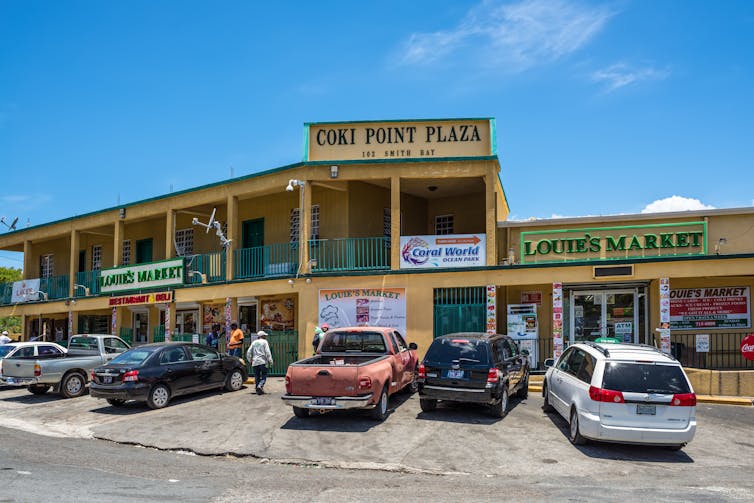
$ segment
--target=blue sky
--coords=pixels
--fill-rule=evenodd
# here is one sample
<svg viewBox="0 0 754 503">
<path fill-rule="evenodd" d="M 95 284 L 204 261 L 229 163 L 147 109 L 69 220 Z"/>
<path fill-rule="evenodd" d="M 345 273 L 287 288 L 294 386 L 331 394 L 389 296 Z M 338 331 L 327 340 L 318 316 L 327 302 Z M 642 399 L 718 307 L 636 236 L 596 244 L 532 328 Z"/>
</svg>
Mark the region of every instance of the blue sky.
<svg viewBox="0 0 754 503">
<path fill-rule="evenodd" d="M 226 179 L 301 161 L 304 122 L 422 118 L 495 117 L 502 178 L 514 219 L 613 214 L 683 209 L 744 207 L 754 205 L 754 2 L 746 0 L 718 2 L 684 0 L 599 2 L 547 0 L 461 2 L 446 0 L 385 1 L 259 2 L 132 1 L 126 2 L 4 0 L 0 5 L 0 216 L 35 225 Z M 0 266 L 21 267 L 21 256 L 0 250 Z"/>
</svg>

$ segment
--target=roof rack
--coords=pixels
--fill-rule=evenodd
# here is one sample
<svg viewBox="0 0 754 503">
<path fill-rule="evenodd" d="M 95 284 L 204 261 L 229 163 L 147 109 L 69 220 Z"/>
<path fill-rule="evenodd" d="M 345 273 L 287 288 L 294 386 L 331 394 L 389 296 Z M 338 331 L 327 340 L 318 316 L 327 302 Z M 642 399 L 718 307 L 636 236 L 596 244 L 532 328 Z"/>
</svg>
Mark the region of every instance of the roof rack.
<svg viewBox="0 0 754 503">
<path fill-rule="evenodd" d="M 667 353 L 656 347 L 648 344 L 634 344 L 634 346 L 636 346 L 659 353 L 673 360 L 678 361 L 671 353 Z"/>
<path fill-rule="evenodd" d="M 591 347 L 601 352 L 606 358 L 610 358 L 610 354 L 607 348 L 603 347 L 592 341 L 581 341 L 581 343 Z"/>
</svg>

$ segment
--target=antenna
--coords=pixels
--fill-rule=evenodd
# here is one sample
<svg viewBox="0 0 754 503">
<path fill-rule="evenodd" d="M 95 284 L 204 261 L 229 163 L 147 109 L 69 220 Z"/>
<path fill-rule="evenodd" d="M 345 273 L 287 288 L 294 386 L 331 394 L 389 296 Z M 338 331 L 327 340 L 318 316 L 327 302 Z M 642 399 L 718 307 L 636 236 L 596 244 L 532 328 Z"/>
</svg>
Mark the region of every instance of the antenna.
<svg viewBox="0 0 754 503">
<path fill-rule="evenodd" d="M 207 234 L 211 229 L 215 229 L 217 237 L 218 236 L 223 247 L 227 249 L 230 248 L 231 240 L 227 239 L 223 232 L 221 223 L 215 219 L 216 209 L 214 207 L 208 223 L 202 223 L 196 216 L 192 220 L 192 224 L 201 226 L 205 228 Z"/>
<path fill-rule="evenodd" d="M 14 219 L 10 225 L 5 221 L 5 217 L 3 216 L 4 217 L 0 217 L 0 223 L 1 223 L 7 227 L 10 231 L 14 231 L 16 230 L 16 226 L 18 222 L 19 218 L 17 217 Z"/>
<path fill-rule="evenodd" d="M 216 222 L 215 220 L 216 208 L 213 208 L 213 210 L 208 221 L 206 233 L 209 233 L 209 230 L 213 227 Z"/>
</svg>

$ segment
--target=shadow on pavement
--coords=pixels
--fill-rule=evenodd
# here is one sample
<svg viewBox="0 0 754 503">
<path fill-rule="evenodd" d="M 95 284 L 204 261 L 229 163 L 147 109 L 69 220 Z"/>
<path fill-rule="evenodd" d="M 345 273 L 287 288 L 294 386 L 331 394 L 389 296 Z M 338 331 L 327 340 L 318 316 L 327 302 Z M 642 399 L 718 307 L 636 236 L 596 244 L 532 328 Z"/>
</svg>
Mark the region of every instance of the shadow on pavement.
<svg viewBox="0 0 754 503">
<path fill-rule="evenodd" d="M 112 406 L 104 399 L 99 399 L 102 403 L 102 407 L 91 409 L 91 412 L 109 415 L 131 415 L 148 412 L 152 411 L 145 402 L 137 401 L 129 401 L 120 406 Z M 213 396 L 217 396 L 232 393 L 240 393 L 248 387 L 244 386 L 239 390 L 235 392 L 228 392 L 223 389 L 207 390 L 171 398 L 165 409 L 200 400 Z"/>
<path fill-rule="evenodd" d="M 419 412 L 415 418 L 422 420 L 437 421 L 456 423 L 465 423 L 472 424 L 493 425 L 505 419 L 506 418 L 496 418 L 491 416 L 486 405 L 480 404 L 453 402 L 446 402 L 440 401 L 434 411 L 430 412 Z M 526 399 L 512 399 L 509 402 L 508 415 L 512 412 L 519 403 Z"/>
<path fill-rule="evenodd" d="M 694 463 L 693 459 L 682 450 L 678 451 L 672 451 L 665 447 L 659 446 L 624 444 L 590 441 L 586 444 L 581 446 L 571 446 L 587 456 L 593 458 L 626 461 L 636 461 L 668 463 Z M 569 423 L 556 412 L 546 413 L 542 412 L 563 435 L 565 441 L 570 443 L 569 438 Z"/>
<path fill-rule="evenodd" d="M 0 401 L 6 402 L 28 404 L 39 404 L 65 400 L 69 400 L 55 393 L 49 392 L 42 395 L 35 395 L 28 391 L 28 394 L 0 399 Z M 83 396 L 88 394 L 88 389 Z"/>
</svg>

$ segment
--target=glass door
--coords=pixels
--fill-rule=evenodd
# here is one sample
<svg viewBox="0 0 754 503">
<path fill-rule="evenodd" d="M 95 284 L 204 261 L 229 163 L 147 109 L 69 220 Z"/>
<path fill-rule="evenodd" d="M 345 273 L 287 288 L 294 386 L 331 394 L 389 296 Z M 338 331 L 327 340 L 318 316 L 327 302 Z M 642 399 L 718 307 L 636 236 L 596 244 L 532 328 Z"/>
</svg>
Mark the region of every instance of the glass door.
<svg viewBox="0 0 754 503">
<path fill-rule="evenodd" d="M 146 343 L 149 342 L 149 315 L 147 311 L 142 312 L 138 311 L 133 313 L 133 340 L 134 344 Z"/>
<path fill-rule="evenodd" d="M 638 342 L 638 335 L 640 331 L 638 311 L 638 289 L 623 289 L 625 290 L 570 291 L 570 342 L 605 340 L 611 342 L 626 342 L 631 343 Z"/>
</svg>

